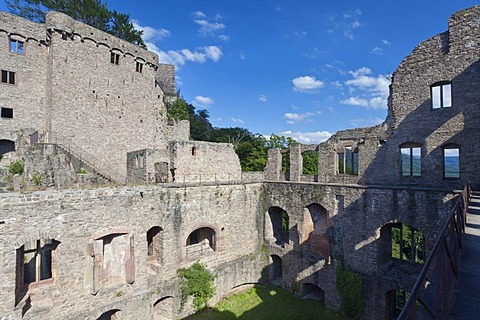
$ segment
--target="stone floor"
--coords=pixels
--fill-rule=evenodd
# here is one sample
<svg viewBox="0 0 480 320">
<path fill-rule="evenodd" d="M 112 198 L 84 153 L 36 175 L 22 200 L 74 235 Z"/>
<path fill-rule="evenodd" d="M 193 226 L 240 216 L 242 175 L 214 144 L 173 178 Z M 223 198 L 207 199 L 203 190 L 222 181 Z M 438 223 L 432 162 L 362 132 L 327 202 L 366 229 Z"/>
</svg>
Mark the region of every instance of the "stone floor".
<svg viewBox="0 0 480 320">
<path fill-rule="evenodd" d="M 455 290 L 455 297 L 449 319 L 456 320 L 475 320 L 480 319 L 480 192 L 473 192 L 471 197 L 467 219 L 466 232 L 464 236 L 462 255 L 461 255 L 459 277 Z"/>
</svg>

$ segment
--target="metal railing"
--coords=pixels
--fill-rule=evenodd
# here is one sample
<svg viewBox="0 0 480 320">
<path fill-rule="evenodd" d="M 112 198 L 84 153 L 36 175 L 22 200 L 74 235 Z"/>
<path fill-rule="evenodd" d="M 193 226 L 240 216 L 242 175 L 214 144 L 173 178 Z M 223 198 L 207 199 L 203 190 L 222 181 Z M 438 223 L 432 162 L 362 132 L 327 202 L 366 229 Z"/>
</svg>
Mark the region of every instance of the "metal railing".
<svg viewBox="0 0 480 320">
<path fill-rule="evenodd" d="M 86 151 L 69 139 L 57 132 L 46 132 L 42 134 L 35 132 L 30 137 L 31 144 L 41 143 L 44 144 L 53 144 L 59 146 L 84 163 L 96 174 L 103 177 L 108 180 L 119 183 L 125 183 L 126 179 L 126 176 L 112 168 L 112 166 L 100 160 Z"/>
<path fill-rule="evenodd" d="M 264 172 L 240 172 L 242 173 L 234 174 L 229 173 L 223 174 L 219 173 L 203 174 L 198 174 L 176 175 L 173 183 L 177 183 L 185 185 L 204 185 L 238 183 L 251 183 L 260 182 L 264 181 Z"/>
<path fill-rule="evenodd" d="M 397 319 L 403 320 L 410 319 L 448 319 L 448 314 L 450 310 L 453 294 L 453 290 L 455 282 L 458 276 L 460 252 L 462 244 L 462 237 L 465 231 L 466 217 L 471 190 L 470 184 L 467 184 L 459 196 L 452 210 L 451 214 L 433 248 L 429 255 L 425 264 L 412 290 L 409 298 Z"/>
</svg>

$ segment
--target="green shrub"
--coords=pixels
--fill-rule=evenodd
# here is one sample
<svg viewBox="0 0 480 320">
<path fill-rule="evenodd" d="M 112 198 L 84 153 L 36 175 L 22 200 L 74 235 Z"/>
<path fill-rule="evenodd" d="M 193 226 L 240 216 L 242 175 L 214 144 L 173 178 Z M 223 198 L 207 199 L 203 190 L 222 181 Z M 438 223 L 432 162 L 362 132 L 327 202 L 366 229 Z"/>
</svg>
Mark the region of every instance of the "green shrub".
<svg viewBox="0 0 480 320">
<path fill-rule="evenodd" d="M 18 160 L 9 165 L 8 167 L 9 173 L 13 175 L 18 174 L 23 174 L 24 172 L 24 165 L 22 161 Z"/>
<path fill-rule="evenodd" d="M 193 303 L 196 310 L 199 310 L 208 305 L 208 301 L 212 298 L 215 293 L 215 288 L 213 283 L 214 275 L 206 269 L 207 268 L 198 261 L 188 268 L 182 268 L 177 271 L 178 276 L 181 278 L 180 288 L 182 297 L 182 307 L 190 296 L 194 296 Z"/>
<path fill-rule="evenodd" d="M 39 175 L 35 173 L 32 176 L 32 180 L 35 186 L 39 186 L 41 183 L 41 179 L 40 175 Z"/>
</svg>

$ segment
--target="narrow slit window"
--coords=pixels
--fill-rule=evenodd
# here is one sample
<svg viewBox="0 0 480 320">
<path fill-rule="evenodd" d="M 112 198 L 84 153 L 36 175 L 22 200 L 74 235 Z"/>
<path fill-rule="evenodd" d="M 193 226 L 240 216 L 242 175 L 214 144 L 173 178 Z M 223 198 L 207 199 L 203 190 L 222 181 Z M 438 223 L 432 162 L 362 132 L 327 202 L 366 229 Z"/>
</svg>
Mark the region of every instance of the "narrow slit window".
<svg viewBox="0 0 480 320">
<path fill-rule="evenodd" d="M 143 63 L 137 61 L 136 64 L 136 72 L 141 73 L 143 72 Z"/>
</svg>

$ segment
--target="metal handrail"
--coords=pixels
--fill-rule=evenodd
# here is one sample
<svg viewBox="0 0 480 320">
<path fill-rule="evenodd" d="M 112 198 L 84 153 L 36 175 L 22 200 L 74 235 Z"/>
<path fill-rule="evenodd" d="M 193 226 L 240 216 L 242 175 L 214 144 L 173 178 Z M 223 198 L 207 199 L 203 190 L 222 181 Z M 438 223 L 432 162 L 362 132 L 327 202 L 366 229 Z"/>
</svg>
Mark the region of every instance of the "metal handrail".
<svg viewBox="0 0 480 320">
<path fill-rule="evenodd" d="M 406 303 L 397 319 L 401 320 L 412 319 L 447 319 L 451 301 L 455 279 L 458 278 L 458 266 L 460 251 L 462 244 L 462 236 L 465 231 L 466 217 L 471 191 L 471 186 L 467 184 L 458 198 L 452 210 L 451 214 L 427 259 L 425 264 L 411 292 L 410 297 Z"/>
<path fill-rule="evenodd" d="M 104 177 L 109 180 L 119 183 L 124 183 L 126 180 L 126 176 L 117 171 L 107 164 L 101 161 L 61 134 L 57 132 L 50 131 L 43 134 L 36 132 L 31 135 L 31 143 L 33 144 L 38 143 L 58 145 L 87 165 L 92 169 L 94 173 Z"/>
</svg>

